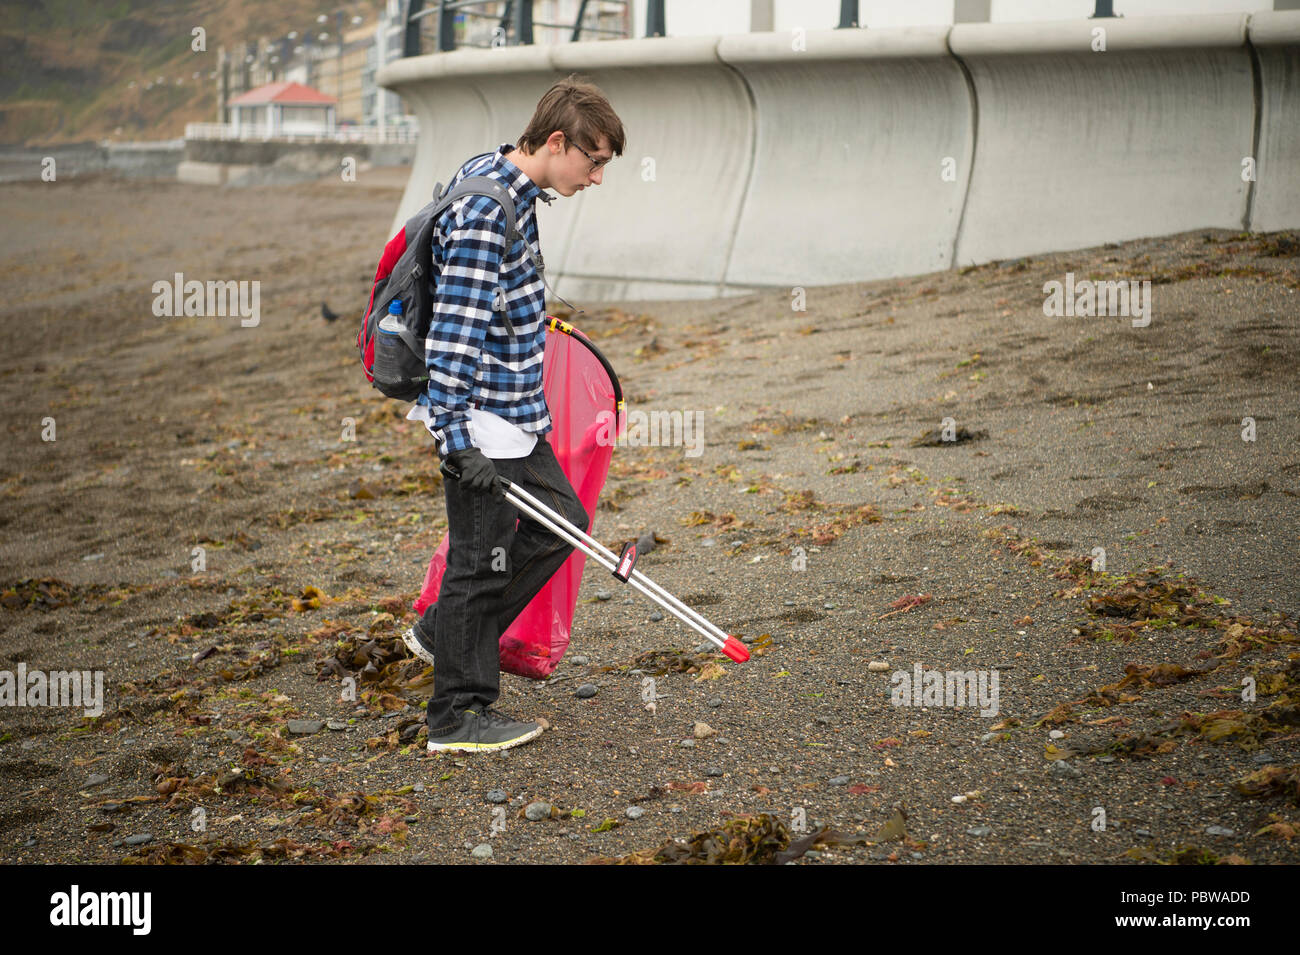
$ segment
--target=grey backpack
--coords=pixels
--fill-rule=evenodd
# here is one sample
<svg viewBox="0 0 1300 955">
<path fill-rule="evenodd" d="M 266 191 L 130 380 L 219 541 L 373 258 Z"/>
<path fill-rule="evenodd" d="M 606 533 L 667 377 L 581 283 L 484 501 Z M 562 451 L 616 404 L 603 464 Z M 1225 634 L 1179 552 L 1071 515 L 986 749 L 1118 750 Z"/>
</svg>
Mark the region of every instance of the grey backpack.
<svg viewBox="0 0 1300 955">
<path fill-rule="evenodd" d="M 429 382 L 425 358 L 425 341 L 431 321 L 433 286 L 427 279 L 433 271 L 432 246 L 437 219 L 450 204 L 465 195 L 487 195 L 501 205 L 506 222 L 506 250 L 511 249 L 518 237 L 514 202 L 507 188 L 498 181 L 484 176 L 470 176 L 445 192 L 442 183 L 435 184 L 434 199 L 408 220 L 403 229 L 388 242 L 378 267 L 357 343 L 367 378 L 383 395 L 403 401 L 414 401 Z M 526 252 L 545 284 L 543 262 L 525 240 Z M 517 333 L 506 317 L 506 329 L 512 340 Z"/>
</svg>

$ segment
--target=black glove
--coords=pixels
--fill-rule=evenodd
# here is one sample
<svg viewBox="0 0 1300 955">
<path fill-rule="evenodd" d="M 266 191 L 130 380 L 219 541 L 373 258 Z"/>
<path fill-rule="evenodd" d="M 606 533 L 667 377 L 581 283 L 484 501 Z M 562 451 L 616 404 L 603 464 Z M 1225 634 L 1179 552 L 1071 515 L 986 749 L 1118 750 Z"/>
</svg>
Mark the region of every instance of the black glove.
<svg viewBox="0 0 1300 955">
<path fill-rule="evenodd" d="M 470 447 L 450 454 L 447 459 L 448 463 L 460 472 L 459 482 L 464 488 L 480 493 L 490 493 L 494 490 L 498 475 L 493 463 L 476 447 Z"/>
</svg>

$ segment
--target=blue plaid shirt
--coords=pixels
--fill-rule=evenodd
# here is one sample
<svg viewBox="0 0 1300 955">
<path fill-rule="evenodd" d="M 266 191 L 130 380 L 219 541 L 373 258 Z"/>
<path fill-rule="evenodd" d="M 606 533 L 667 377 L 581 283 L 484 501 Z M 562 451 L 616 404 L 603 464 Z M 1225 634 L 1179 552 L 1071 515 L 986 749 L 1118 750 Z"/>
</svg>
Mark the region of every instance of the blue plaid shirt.
<svg viewBox="0 0 1300 955">
<path fill-rule="evenodd" d="M 484 196 L 462 196 L 444 211 L 435 225 L 433 261 L 436 286 L 425 356 L 431 381 L 416 403 L 428 409 L 426 424 L 443 457 L 474 445 L 468 429 L 470 405 L 497 415 L 525 431 L 543 435 L 553 427 L 543 392 L 543 357 L 545 341 L 545 286 L 522 245 L 528 241 L 540 259 L 540 242 L 534 207 L 536 198 L 552 201 L 525 173 L 502 155 L 513 146 L 506 142 L 494 154 L 477 157 L 463 165 L 448 188 L 468 176 L 483 175 L 504 183 L 515 201 L 518 238 L 512 248 L 506 249 L 504 212 L 494 200 Z M 517 336 L 511 340 L 502 316 L 508 318 Z"/>
</svg>

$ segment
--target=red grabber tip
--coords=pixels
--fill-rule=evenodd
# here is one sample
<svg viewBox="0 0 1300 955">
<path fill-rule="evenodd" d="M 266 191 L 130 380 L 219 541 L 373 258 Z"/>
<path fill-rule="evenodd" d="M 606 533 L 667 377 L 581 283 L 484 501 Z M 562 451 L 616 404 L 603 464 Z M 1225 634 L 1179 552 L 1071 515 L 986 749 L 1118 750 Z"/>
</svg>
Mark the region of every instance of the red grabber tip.
<svg viewBox="0 0 1300 955">
<path fill-rule="evenodd" d="M 728 636 L 726 641 L 722 649 L 724 654 L 736 662 L 741 663 L 748 661 L 750 658 L 750 654 L 748 650 L 741 641 L 737 640 L 734 636 Z"/>
</svg>

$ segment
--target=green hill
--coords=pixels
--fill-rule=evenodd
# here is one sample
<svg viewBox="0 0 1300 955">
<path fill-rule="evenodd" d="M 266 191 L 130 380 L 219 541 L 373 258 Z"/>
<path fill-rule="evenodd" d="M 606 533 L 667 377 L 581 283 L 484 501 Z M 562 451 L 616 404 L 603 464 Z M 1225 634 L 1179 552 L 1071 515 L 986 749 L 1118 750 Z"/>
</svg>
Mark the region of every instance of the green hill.
<svg viewBox="0 0 1300 955">
<path fill-rule="evenodd" d="M 360 0 L 335 6 L 315 0 L 41 0 L 0 0 L 0 145 L 41 145 L 100 139 L 162 139 L 182 136 L 186 122 L 216 121 L 218 46 L 241 52 L 244 44 L 262 37 L 277 38 L 291 31 L 334 31 L 333 16 L 337 8 L 375 23 L 382 0 Z M 206 52 L 190 49 L 196 26 L 206 30 Z M 320 27 L 314 18 L 321 13 L 330 14 L 330 24 Z"/>
</svg>

